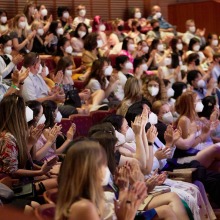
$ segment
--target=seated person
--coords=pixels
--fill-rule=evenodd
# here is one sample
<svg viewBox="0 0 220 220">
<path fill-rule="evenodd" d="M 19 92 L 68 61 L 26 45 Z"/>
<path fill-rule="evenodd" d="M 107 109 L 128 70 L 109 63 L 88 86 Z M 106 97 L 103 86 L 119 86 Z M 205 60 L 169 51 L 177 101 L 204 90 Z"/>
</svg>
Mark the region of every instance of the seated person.
<svg viewBox="0 0 220 220">
<path fill-rule="evenodd" d="M 71 24 L 70 19 L 69 8 L 65 6 L 59 6 L 57 9 L 57 15 L 62 26 L 64 30 L 64 32 L 70 29 L 71 29 Z"/>
<path fill-rule="evenodd" d="M 211 72 L 213 79 L 214 77 L 214 79 L 216 83 L 220 75 L 220 53 L 215 53 L 213 56 L 213 60 L 214 66 Z"/>
<path fill-rule="evenodd" d="M 10 31 L 8 26 L 7 17 L 7 13 L 6 11 L 1 9 L 0 12 L 0 36 L 3 35 L 7 35 L 9 32 Z"/>
</svg>

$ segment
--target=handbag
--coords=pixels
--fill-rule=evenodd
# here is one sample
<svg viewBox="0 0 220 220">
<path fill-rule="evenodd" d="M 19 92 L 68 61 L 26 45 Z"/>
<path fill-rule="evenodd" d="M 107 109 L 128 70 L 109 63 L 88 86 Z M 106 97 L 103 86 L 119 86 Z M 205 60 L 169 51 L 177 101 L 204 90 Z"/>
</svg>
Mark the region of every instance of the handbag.
<svg viewBox="0 0 220 220">
<path fill-rule="evenodd" d="M 75 88 L 73 88 L 73 89 L 67 92 L 66 95 L 64 105 L 69 105 L 73 106 L 77 108 L 80 108 L 81 106 L 81 100 L 79 96 L 78 90 Z"/>
</svg>

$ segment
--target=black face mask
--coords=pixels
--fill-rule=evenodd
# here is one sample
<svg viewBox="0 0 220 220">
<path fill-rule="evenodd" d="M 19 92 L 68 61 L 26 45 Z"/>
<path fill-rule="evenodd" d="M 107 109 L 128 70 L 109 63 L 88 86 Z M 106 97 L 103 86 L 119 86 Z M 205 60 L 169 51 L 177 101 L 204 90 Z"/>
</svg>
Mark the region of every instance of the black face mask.
<svg viewBox="0 0 220 220">
<path fill-rule="evenodd" d="M 123 31 L 124 30 L 124 26 L 122 25 L 121 25 L 117 27 L 119 31 Z"/>
<path fill-rule="evenodd" d="M 138 31 L 141 31 L 142 27 L 139 25 L 137 28 Z"/>
<path fill-rule="evenodd" d="M 158 32 L 160 28 L 158 25 L 157 27 L 153 28 L 153 31 Z"/>
<path fill-rule="evenodd" d="M 198 66 L 200 65 L 200 61 L 198 57 L 195 61 L 195 65 Z"/>
</svg>

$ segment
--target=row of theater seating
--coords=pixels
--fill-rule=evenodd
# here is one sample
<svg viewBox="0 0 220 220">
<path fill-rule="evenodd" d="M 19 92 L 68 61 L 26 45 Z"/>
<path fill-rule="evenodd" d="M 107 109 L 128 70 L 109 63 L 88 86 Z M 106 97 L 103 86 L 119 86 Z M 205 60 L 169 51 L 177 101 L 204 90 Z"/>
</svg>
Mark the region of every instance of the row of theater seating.
<svg viewBox="0 0 220 220">
<path fill-rule="evenodd" d="M 63 118 L 60 124 L 62 125 L 62 130 L 63 134 L 66 134 L 71 124 L 74 123 L 76 124 L 76 132 L 74 138 L 81 136 L 87 136 L 89 131 L 90 127 L 100 122 L 107 116 L 113 114 L 115 114 L 116 111 L 115 110 L 111 110 L 105 111 L 100 110 L 92 112 L 88 115 L 82 115 L 76 114 L 72 115 L 68 118 Z"/>
</svg>

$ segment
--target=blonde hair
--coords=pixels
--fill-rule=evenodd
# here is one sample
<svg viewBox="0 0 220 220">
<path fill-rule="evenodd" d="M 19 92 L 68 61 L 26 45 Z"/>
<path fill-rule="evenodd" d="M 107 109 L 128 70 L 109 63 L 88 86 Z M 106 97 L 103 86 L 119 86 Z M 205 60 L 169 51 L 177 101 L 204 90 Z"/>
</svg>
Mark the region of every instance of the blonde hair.
<svg viewBox="0 0 220 220">
<path fill-rule="evenodd" d="M 18 33 L 18 22 L 21 17 L 24 17 L 26 19 L 26 23 L 27 23 L 27 19 L 25 15 L 23 14 L 17 14 L 13 19 L 12 27 L 14 31 Z M 27 37 L 27 28 L 25 27 L 22 31 L 22 35 L 25 37 Z"/>
<path fill-rule="evenodd" d="M 79 141 L 73 144 L 68 151 L 65 159 L 61 167 L 58 179 L 58 197 L 56 209 L 56 215 L 55 220 L 61 220 L 68 219 L 69 215 L 69 210 L 72 204 L 84 198 L 89 200 L 97 207 L 97 211 L 101 217 L 103 213 L 103 201 L 104 203 L 103 189 L 101 185 L 102 178 L 100 174 L 100 169 L 102 165 L 106 164 L 106 155 L 104 151 L 98 142 L 89 140 L 82 140 L 84 141 Z"/>
<path fill-rule="evenodd" d="M 161 108 L 163 106 L 169 103 L 165 102 L 167 101 L 157 100 L 159 101 L 155 101 L 153 104 L 151 109 L 153 113 L 154 112 L 157 116 L 158 115 Z"/>
<path fill-rule="evenodd" d="M 28 156 L 27 141 L 28 130 L 28 126 L 26 120 L 25 107 L 25 103 L 22 97 L 21 97 L 17 95 L 13 94 L 3 98 L 0 104 L 0 132 L 7 132 L 11 133 L 14 137 L 18 148 L 18 162 L 19 160 L 18 167 L 21 168 L 25 168 Z"/>
<path fill-rule="evenodd" d="M 37 21 L 36 20 L 32 23 L 31 28 L 32 32 L 33 30 L 37 30 L 42 23 L 43 22 Z"/>
</svg>

